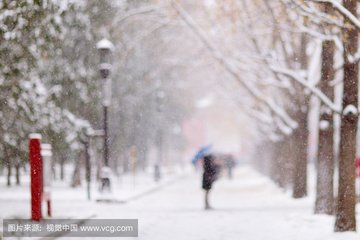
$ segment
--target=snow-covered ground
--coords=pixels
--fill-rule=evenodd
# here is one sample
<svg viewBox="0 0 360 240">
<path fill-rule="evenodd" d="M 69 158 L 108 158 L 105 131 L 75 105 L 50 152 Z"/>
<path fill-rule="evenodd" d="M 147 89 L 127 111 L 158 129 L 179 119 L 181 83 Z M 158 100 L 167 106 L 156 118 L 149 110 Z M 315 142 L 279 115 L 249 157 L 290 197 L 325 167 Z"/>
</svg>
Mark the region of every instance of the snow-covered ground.
<svg viewBox="0 0 360 240">
<path fill-rule="evenodd" d="M 52 212 L 53 218 L 86 218 L 97 214 L 97 206 L 103 203 L 97 203 L 98 200 L 108 199 L 119 202 L 126 202 L 140 197 L 149 193 L 154 192 L 171 183 L 188 172 L 190 168 L 184 169 L 180 168 L 162 169 L 162 180 L 155 183 L 152 169 L 134 174 L 128 174 L 118 177 L 112 176 L 112 194 L 99 194 L 99 184 L 92 180 L 91 187 L 91 200 L 87 200 L 87 190 L 85 181 L 83 181 L 81 186 L 74 188 L 70 188 L 71 176 L 73 169 L 69 166 L 66 167 L 64 182 L 59 180 L 52 183 L 51 192 L 52 206 Z M 5 176 L 0 176 L 0 220 L 7 218 L 21 218 L 29 219 L 31 215 L 30 204 L 30 180 L 28 176 L 21 175 L 21 186 L 6 187 Z M 43 214 L 46 213 L 45 203 L 43 205 Z M 92 179 L 96 179 L 94 175 Z"/>
<path fill-rule="evenodd" d="M 149 193 L 123 204 L 117 203 L 98 203 L 86 200 L 85 189 L 80 188 L 76 190 L 55 186 L 53 196 L 54 200 L 54 218 L 70 217 L 79 218 L 90 216 L 101 219 L 107 218 L 116 219 L 139 218 L 139 239 L 150 240 L 193 240 L 218 240 L 222 239 L 267 240 L 350 240 L 359 239 L 360 233 L 333 233 L 334 216 L 313 215 L 313 196 L 299 200 L 294 200 L 271 182 L 248 166 L 242 166 L 237 169 L 233 181 L 224 177 L 215 183 L 211 198 L 211 203 L 215 209 L 208 211 L 203 210 L 203 194 L 200 183 L 201 174 L 191 172 L 173 181 L 168 176 L 167 184 L 157 185 L 158 191 L 149 192 L 151 183 L 145 184 L 138 183 L 139 188 L 138 195 L 141 191 Z M 29 207 L 28 190 L 22 187 L 8 189 L 1 187 L 0 204 L 0 213 L 1 218 L 13 216 L 29 217 Z M 124 176 L 123 183 L 126 179 L 131 180 L 130 176 Z M 169 174 L 174 180 L 176 174 Z M 124 194 L 128 190 L 123 186 Z M 130 199 L 133 197 L 128 194 Z"/>
</svg>

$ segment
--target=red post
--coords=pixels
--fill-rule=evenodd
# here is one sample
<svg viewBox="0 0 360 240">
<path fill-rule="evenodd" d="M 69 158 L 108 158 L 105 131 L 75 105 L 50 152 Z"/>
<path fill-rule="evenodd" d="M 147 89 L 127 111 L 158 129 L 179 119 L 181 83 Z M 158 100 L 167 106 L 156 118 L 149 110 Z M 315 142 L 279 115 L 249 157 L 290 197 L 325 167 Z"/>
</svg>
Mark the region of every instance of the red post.
<svg viewBox="0 0 360 240">
<path fill-rule="evenodd" d="M 360 175 L 360 157 L 359 155 L 356 159 L 356 175 L 359 179 Z"/>
<path fill-rule="evenodd" d="M 32 220 L 36 221 L 40 221 L 42 218 L 41 208 L 42 194 L 42 170 L 41 147 L 41 134 L 30 134 L 29 139 L 29 154 L 31 185 L 31 216 Z"/>
</svg>

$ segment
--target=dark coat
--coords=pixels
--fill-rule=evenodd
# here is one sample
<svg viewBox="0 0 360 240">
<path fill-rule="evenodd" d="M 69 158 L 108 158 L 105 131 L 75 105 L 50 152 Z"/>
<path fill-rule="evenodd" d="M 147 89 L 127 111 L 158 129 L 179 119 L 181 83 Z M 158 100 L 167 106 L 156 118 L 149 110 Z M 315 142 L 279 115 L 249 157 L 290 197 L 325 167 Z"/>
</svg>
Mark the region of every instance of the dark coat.
<svg viewBox="0 0 360 240">
<path fill-rule="evenodd" d="M 204 157 L 204 161 L 203 168 L 204 168 L 202 182 L 202 188 L 205 190 L 210 190 L 214 181 L 217 179 L 218 169 L 214 161 L 214 156 L 210 154 L 211 155 L 207 155 Z"/>
</svg>

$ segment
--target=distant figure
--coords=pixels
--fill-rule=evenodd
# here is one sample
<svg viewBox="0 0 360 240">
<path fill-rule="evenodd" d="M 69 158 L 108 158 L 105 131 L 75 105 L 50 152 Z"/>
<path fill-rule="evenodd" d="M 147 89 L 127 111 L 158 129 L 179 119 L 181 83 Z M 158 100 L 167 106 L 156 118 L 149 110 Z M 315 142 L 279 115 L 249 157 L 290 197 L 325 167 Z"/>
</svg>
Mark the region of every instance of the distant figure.
<svg viewBox="0 0 360 240">
<path fill-rule="evenodd" d="M 161 177 L 160 168 L 159 164 L 157 162 L 154 166 L 154 179 L 157 183 L 159 181 Z"/>
<path fill-rule="evenodd" d="M 235 166 L 235 162 L 234 158 L 232 154 L 226 154 L 224 158 L 226 169 L 227 167 L 228 173 L 228 178 L 231 179 L 232 179 L 233 175 L 232 171 Z"/>
<path fill-rule="evenodd" d="M 209 154 L 204 156 L 203 170 L 202 187 L 205 191 L 205 208 L 206 210 L 211 209 L 209 202 L 209 192 L 212 187 L 213 182 L 217 179 L 218 174 L 219 170 L 219 166 L 216 165 L 214 156 L 211 154 Z"/>
</svg>

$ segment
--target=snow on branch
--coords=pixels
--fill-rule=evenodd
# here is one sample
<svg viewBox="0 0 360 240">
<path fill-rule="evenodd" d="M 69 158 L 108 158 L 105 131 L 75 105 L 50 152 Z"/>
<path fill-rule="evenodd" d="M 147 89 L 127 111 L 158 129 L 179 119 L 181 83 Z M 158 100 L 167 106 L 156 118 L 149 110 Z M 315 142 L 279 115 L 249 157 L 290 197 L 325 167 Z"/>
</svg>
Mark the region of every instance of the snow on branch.
<svg viewBox="0 0 360 240">
<path fill-rule="evenodd" d="M 35 122 L 38 129 L 47 129 L 49 128 L 56 133 L 63 132 L 66 136 L 67 143 L 74 149 L 78 149 L 78 137 L 83 132 L 93 131 L 90 122 L 75 115 L 71 112 L 57 105 L 54 101 L 50 99 L 52 92 L 61 90 L 53 87 L 50 91 L 39 78 L 35 78 L 27 81 L 21 81 L 22 92 L 17 102 L 23 110 L 25 115 L 31 120 L 33 126 Z M 26 104 L 30 102 L 30 107 Z"/>
<path fill-rule="evenodd" d="M 341 109 L 337 106 L 325 95 L 317 88 L 313 86 L 305 79 L 298 74 L 294 71 L 288 69 L 272 66 L 271 65 L 271 69 L 276 72 L 280 74 L 282 74 L 288 77 L 289 77 L 299 83 L 307 89 L 311 91 L 312 94 L 317 97 L 327 106 L 333 111 L 339 114 L 341 114 Z"/>
<path fill-rule="evenodd" d="M 113 28 L 117 28 L 119 25 L 120 24 L 130 18 L 137 15 L 148 14 L 155 12 L 157 12 L 162 8 L 164 8 L 161 6 L 149 6 L 140 8 L 130 11 L 128 11 L 126 15 L 123 15 L 119 14 L 115 16 L 117 16 L 112 22 L 112 26 Z"/>
<path fill-rule="evenodd" d="M 304 2 L 298 2 L 294 0 L 290 2 L 295 5 L 299 10 L 299 13 L 302 15 L 310 18 L 309 20 L 313 21 L 314 23 L 318 25 L 318 24 L 325 23 L 333 25 L 341 28 L 345 26 L 344 25 L 343 22 L 336 18 L 326 13 L 322 12 L 316 7 L 312 5 L 307 5 L 306 6 Z M 281 1 L 286 2 L 286 0 Z"/>
<path fill-rule="evenodd" d="M 314 0 L 312 1 L 323 3 L 328 3 L 332 4 L 333 7 L 345 17 L 355 26 L 360 29 L 360 19 L 359 19 L 355 16 L 339 2 L 335 0 Z"/>
<path fill-rule="evenodd" d="M 179 3 L 175 0 L 173 0 L 172 5 L 179 14 L 182 19 L 187 25 L 196 35 L 201 41 L 204 45 L 211 53 L 216 60 L 224 67 L 226 71 L 232 75 L 237 81 L 239 83 L 255 98 L 259 100 L 269 107 L 270 110 L 276 115 L 288 126 L 292 129 L 296 129 L 298 125 L 297 122 L 292 119 L 282 108 L 278 106 L 272 98 L 267 97 L 257 89 L 246 81 L 241 78 L 237 72 L 236 67 L 221 54 L 216 47 L 212 44 L 208 38 L 207 34 L 201 29 L 193 19 Z"/>
<path fill-rule="evenodd" d="M 140 35 L 136 37 L 136 39 L 132 41 L 131 45 L 126 48 L 125 52 L 122 57 L 122 60 L 125 61 L 128 57 L 131 51 L 135 49 L 137 45 L 137 44 L 153 34 L 162 28 L 167 26 L 170 22 L 170 20 L 168 20 L 164 22 L 160 22 L 159 24 L 155 24 L 152 28 L 148 29 L 140 34 Z"/>
</svg>

